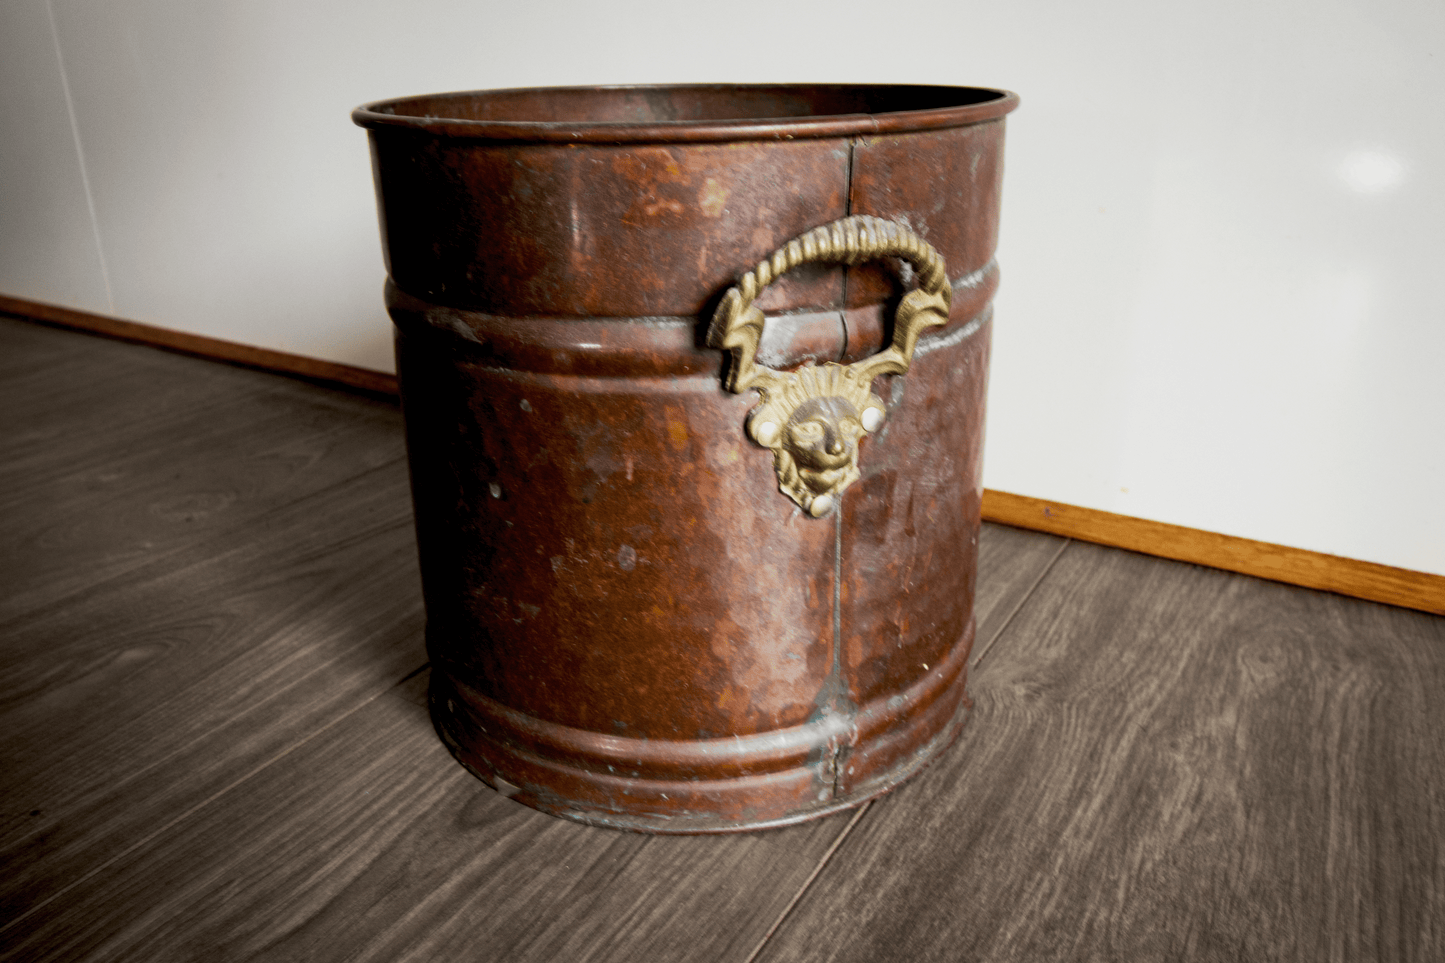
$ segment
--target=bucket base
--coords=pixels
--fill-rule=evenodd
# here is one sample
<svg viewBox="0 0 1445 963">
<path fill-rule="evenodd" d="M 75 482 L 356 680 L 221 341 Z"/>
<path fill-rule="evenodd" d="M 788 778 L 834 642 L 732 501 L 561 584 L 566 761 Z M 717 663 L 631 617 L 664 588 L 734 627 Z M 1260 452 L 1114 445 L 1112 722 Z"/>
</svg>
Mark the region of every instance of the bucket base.
<svg viewBox="0 0 1445 963">
<path fill-rule="evenodd" d="M 851 716 L 827 715 L 790 729 L 720 739 L 676 741 L 613 737 L 540 720 L 508 708 L 436 669 L 431 682 L 431 713 L 438 732 L 459 762 L 497 791 L 539 811 L 597 826 L 657 834 L 712 834 L 781 827 L 834 813 L 888 792 L 928 764 L 957 738 L 972 707 L 965 691 L 967 661 L 973 634 L 973 625 L 952 648 L 950 657 L 902 692 L 867 704 Z"/>
</svg>

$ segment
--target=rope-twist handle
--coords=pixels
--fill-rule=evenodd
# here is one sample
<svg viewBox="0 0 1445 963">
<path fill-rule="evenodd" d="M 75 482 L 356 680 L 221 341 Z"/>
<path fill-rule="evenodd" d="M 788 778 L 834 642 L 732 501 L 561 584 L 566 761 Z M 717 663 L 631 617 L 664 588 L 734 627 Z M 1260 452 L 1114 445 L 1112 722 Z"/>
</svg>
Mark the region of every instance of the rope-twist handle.
<svg viewBox="0 0 1445 963">
<path fill-rule="evenodd" d="M 784 376 L 754 362 L 764 326 L 764 315 L 753 302 L 772 281 L 801 264 L 820 262 L 852 265 L 883 257 L 898 257 L 912 264 L 919 286 L 904 297 L 895 314 L 894 335 L 890 347 L 854 365 L 860 378 L 907 371 L 918 335 L 926 328 L 947 322 L 952 292 L 942 255 L 904 224 L 867 215 L 853 215 L 822 225 L 788 242 L 739 279 L 721 300 L 710 328 L 708 340 L 712 346 L 732 351 L 734 360 L 724 385 L 737 394 L 753 386 L 765 391 Z"/>
</svg>

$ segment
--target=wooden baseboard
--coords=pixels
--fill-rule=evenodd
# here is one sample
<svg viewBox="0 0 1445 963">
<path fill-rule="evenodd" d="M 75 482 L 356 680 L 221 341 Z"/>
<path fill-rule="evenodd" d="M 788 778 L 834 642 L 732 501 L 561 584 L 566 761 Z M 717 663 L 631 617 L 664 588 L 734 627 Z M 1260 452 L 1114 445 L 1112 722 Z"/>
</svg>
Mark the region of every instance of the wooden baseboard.
<svg viewBox="0 0 1445 963">
<path fill-rule="evenodd" d="M 284 373 L 318 382 L 382 394 L 397 395 L 397 381 L 394 375 L 363 368 L 168 329 L 0 294 L 0 313 L 181 353 L 253 368 Z"/>
<path fill-rule="evenodd" d="M 1445 577 L 1184 527 L 993 490 L 984 491 L 982 513 L 986 520 L 1306 587 L 1445 615 Z"/>
<path fill-rule="evenodd" d="M 985 490 L 982 511 L 985 520 L 1365 599 L 1445 615 L 1445 577 L 1324 554 L 997 491 Z M 382 394 L 397 395 L 397 381 L 394 375 L 157 327 L 37 302 L 0 295 L 0 313 L 244 366 L 293 375 L 328 384 Z"/>
</svg>

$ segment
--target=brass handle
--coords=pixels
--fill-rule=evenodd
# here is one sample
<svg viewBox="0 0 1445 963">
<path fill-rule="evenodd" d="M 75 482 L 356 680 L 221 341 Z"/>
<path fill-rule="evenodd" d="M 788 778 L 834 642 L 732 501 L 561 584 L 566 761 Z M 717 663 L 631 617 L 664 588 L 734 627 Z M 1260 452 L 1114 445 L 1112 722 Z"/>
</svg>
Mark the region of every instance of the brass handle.
<svg viewBox="0 0 1445 963">
<path fill-rule="evenodd" d="M 926 328 L 947 323 L 951 297 L 944 261 L 935 249 L 904 224 L 868 216 L 849 216 L 814 229 L 789 242 L 748 272 L 724 296 L 710 325 L 708 344 L 732 352 L 732 363 L 724 378 L 724 387 L 735 393 L 757 388 L 762 403 L 749 414 L 746 432 L 757 444 L 772 450 L 780 490 L 815 518 L 828 514 L 839 501 L 844 490 L 859 478 L 857 440 L 881 425 L 887 409 L 871 389 L 873 379 L 882 374 L 906 374 L 918 336 Z M 765 319 L 754 300 L 770 282 L 800 264 L 818 262 L 853 264 L 889 256 L 908 260 L 915 269 L 919 287 L 905 295 L 895 312 L 893 343 L 877 354 L 845 366 L 830 362 L 820 366 L 807 365 L 794 372 L 778 372 L 755 363 Z"/>
</svg>

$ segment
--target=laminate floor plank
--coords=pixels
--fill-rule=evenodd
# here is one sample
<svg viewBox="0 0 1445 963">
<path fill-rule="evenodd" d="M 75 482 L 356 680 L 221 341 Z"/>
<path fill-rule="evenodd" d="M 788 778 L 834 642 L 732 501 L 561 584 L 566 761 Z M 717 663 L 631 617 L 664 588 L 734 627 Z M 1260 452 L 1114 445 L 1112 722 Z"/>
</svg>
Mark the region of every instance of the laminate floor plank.
<svg viewBox="0 0 1445 963">
<path fill-rule="evenodd" d="M 45 486 L 56 465 L 107 459 L 136 440 L 148 443 L 156 436 L 164 437 L 169 421 L 202 412 L 213 418 L 249 417 L 248 403 L 254 399 L 305 399 L 310 405 L 357 412 L 370 408 L 389 411 L 397 418 L 395 404 L 327 390 L 286 377 L 237 368 L 146 347 L 0 318 L 0 399 L 0 473 L 7 495 L 16 486 Z"/>
<path fill-rule="evenodd" d="M 70 347 L 60 363 L 74 369 L 61 378 L 41 364 L 35 373 L 0 380 L 0 572 L 7 590 L 0 596 L 0 632 L 19 617 L 48 605 L 63 605 L 72 593 L 219 533 L 243 530 L 276 508 L 388 463 L 404 476 L 400 416 L 395 406 L 282 378 L 63 331 L 0 320 L 0 344 L 20 358 L 53 341 Z"/>
<path fill-rule="evenodd" d="M 947 759 L 872 807 L 763 949 L 759 961 L 792 960 L 1445 960 L 1445 723 L 1445 618 L 1072 542 L 974 674 L 975 717 Z"/>
<path fill-rule="evenodd" d="M 152 844 L 110 865 L 27 917 L 7 933 L 11 958 L 31 960 L 560 959 L 736 959 L 767 926 L 767 910 L 781 907 L 848 819 L 843 816 L 778 831 L 734 837 L 648 837 L 589 827 L 542 815 L 493 793 L 454 762 L 434 735 L 422 703 L 421 680 L 368 703 L 179 823 Z M 618 941 L 628 941 L 634 955 L 619 954 Z"/>
<path fill-rule="evenodd" d="M 57 895 L 78 878 L 424 665 L 421 604 L 399 414 L 394 406 L 279 377 L 37 326 L 0 320 L 4 378 L 0 380 L 0 446 L 12 456 L 0 472 L 0 687 L 0 926 Z"/>
<path fill-rule="evenodd" d="M 44 370 L 72 356 L 74 352 L 65 341 L 51 337 L 51 327 L 4 313 L 0 313 L 0 373 L 0 383 L 6 383 Z"/>
<path fill-rule="evenodd" d="M 424 664 L 421 609 L 413 578 L 405 585 L 413 560 L 408 529 L 349 547 L 345 560 L 311 560 L 248 585 L 241 574 L 226 592 L 129 629 L 118 639 L 103 636 L 121 650 L 66 686 L 56 686 L 0 716 L 5 735 L 0 750 L 6 771 L 0 861 L 11 868 L 0 876 L 0 924 L 55 896 L 82 874 L 132 846 L 180 814 L 207 801 Z"/>
<path fill-rule="evenodd" d="M 121 721 L 114 712 L 140 712 L 148 704 L 133 679 L 158 663 L 197 670 L 251 644 L 247 638 L 218 644 L 265 615 L 265 601 L 252 613 L 228 615 L 223 604 L 263 585 L 309 574 L 287 571 L 288 564 L 307 564 L 379 535 L 403 552 L 409 543 L 410 510 L 397 411 L 304 384 L 60 331 L 34 328 L 42 337 L 122 352 L 106 359 L 105 370 L 147 365 L 157 357 L 174 366 L 153 391 L 144 381 L 120 397 L 104 392 L 104 410 L 143 406 L 159 392 L 175 404 L 198 397 L 214 379 L 236 381 L 237 412 L 219 431 L 170 419 L 127 419 L 118 450 L 110 432 L 67 431 L 67 443 L 45 446 L 44 465 L 30 464 L 33 473 L 65 474 L 77 461 L 123 467 L 145 454 L 133 471 L 120 471 L 111 493 L 60 497 L 52 484 L 19 499 L 10 485 L 0 526 L 6 548 L 0 559 L 7 618 L 0 622 L 0 735 L 43 755 L 46 740 L 28 738 L 29 717 L 56 742 L 66 726 Z M 414 561 L 396 576 L 409 596 L 415 593 Z M 174 678 L 142 679 L 162 691 L 175 687 Z M 21 603 L 32 583 L 43 600 L 28 606 Z M 65 533 L 55 537 L 15 537 L 26 532 Z M 86 397 L 91 389 L 79 385 L 69 393 Z M 177 401 L 177 385 L 195 390 Z"/>
<path fill-rule="evenodd" d="M 398 545 L 407 544 L 406 528 L 411 522 L 404 465 L 392 464 L 327 486 L 306 496 L 261 513 L 232 529 L 204 537 L 182 539 L 151 556 L 132 558 L 124 567 L 95 566 L 88 583 L 69 586 L 64 593 L 0 623 L 5 640 L 0 660 L 0 679 L 12 683 L 7 696 L 0 697 L 0 707 L 15 701 L 17 688 L 43 687 L 43 680 L 26 674 L 40 673 L 61 679 L 70 670 L 53 655 L 58 638 L 67 646 L 106 646 L 105 632 L 118 628 L 117 619 L 164 618 L 167 612 L 192 612 L 197 604 L 205 605 L 204 593 L 223 587 L 234 571 L 243 572 L 248 582 L 284 575 L 286 565 L 324 556 L 328 551 L 345 551 L 351 543 L 391 530 Z M 269 552 L 271 561 L 257 555 Z"/>
<path fill-rule="evenodd" d="M 0 755 L 5 771 L 4 796 L 29 793 L 38 780 L 56 787 L 36 796 L 70 798 L 84 785 L 112 783 L 121 767 L 143 767 L 207 727 L 256 703 L 325 662 L 353 665 L 368 685 L 384 687 L 424 663 L 419 585 L 403 479 L 365 477 L 274 514 L 239 544 L 205 544 L 110 580 L 60 606 L 6 628 L 0 678 Z"/>
<path fill-rule="evenodd" d="M 532 812 L 493 793 L 449 758 L 426 718 L 417 679 L 407 687 L 411 701 L 391 696 L 367 704 L 294 750 L 279 755 L 212 799 L 203 799 L 206 781 L 166 798 L 177 819 L 162 833 L 126 848 L 142 826 L 128 816 L 105 815 L 132 808 L 127 787 L 97 799 L 74 819 L 97 836 L 16 859 L 37 865 L 31 892 L 55 875 L 74 883 L 30 904 L 30 912 L 3 934 L 25 959 L 412 959 L 743 960 L 850 820 L 851 814 L 779 831 L 728 837 L 648 837 L 586 827 Z M 1061 539 L 991 526 L 984 534 L 978 605 L 981 624 L 989 625 L 1013 606 L 1057 553 Z M 164 767 L 177 778 L 235 735 L 220 730 Z"/>
<path fill-rule="evenodd" d="M 978 575 L 975 587 L 975 641 L 970 657 L 970 673 L 1027 599 L 1069 543 L 1066 538 L 984 522 L 979 535 Z"/>
<path fill-rule="evenodd" d="M 145 764 L 146 756 L 235 707 L 237 696 L 264 697 L 255 680 L 297 674 L 316 653 L 369 660 L 353 647 L 372 632 L 368 620 L 377 607 L 401 599 L 412 622 L 407 631 L 418 634 L 421 615 L 404 471 L 399 465 L 369 473 L 263 515 L 243 531 L 196 543 L 108 578 L 64 600 L 6 624 L 0 674 L 0 753 L 5 765 L 5 796 L 26 790 L 33 775 L 53 780 L 60 770 L 72 777 L 104 782 L 118 764 Z M 370 576 L 361 565 L 384 560 L 390 571 L 364 596 L 355 589 Z M 400 656 L 407 672 L 426 661 L 414 643 Z M 295 631 L 324 619 L 323 632 Z"/>
</svg>

